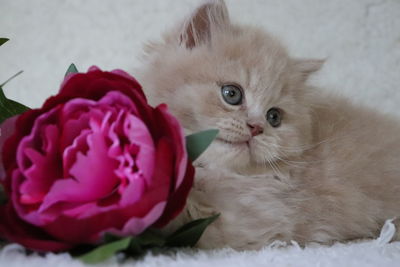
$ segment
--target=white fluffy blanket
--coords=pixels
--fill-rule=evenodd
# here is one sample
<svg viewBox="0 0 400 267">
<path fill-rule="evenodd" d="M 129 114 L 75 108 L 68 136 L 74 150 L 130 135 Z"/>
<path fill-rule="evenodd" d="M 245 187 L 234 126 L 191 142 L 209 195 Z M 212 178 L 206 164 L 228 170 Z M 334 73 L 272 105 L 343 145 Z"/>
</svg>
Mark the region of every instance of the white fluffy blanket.
<svg viewBox="0 0 400 267">
<path fill-rule="evenodd" d="M 158 37 L 162 31 L 190 12 L 199 0 L 120 0 L 116 1 L 96 0 L 34 0 L 0 0 L 0 35 L 11 38 L 10 42 L 0 48 L 0 83 L 22 69 L 24 73 L 5 87 L 6 94 L 31 107 L 37 107 L 50 95 L 56 93 L 68 65 L 73 61 L 81 71 L 92 65 L 97 65 L 106 70 L 120 68 L 131 71 L 141 63 L 137 60 L 143 41 Z M 329 1 L 311 0 L 248 0 L 226 0 L 233 21 L 259 25 L 280 37 L 294 55 L 301 57 L 318 57 L 327 58 L 327 62 L 321 73 L 315 76 L 314 83 L 328 90 L 336 90 L 357 101 L 386 112 L 400 116 L 400 85 L 400 0 L 333 0 Z M 391 231 L 389 225 L 385 231 L 384 239 L 346 244 L 336 244 L 331 247 L 312 245 L 302 249 L 295 245 L 284 248 L 267 248 L 258 252 L 236 252 L 229 250 L 202 252 L 184 251 L 172 256 L 148 256 L 142 261 L 138 262 L 137 266 L 319 266 L 400 266 L 400 242 L 388 243 Z M 82 266 L 79 262 L 73 261 L 68 255 L 24 256 L 14 244 L 0 251 L 0 266 Z M 118 265 L 114 258 L 107 266 Z"/>
<path fill-rule="evenodd" d="M 334 267 L 341 266 L 361 266 L 365 267 L 372 266 L 399 266 L 400 260 L 400 242 L 389 243 L 395 231 L 394 225 L 388 220 L 382 230 L 380 237 L 375 240 L 363 241 L 346 244 L 336 244 L 330 247 L 315 245 L 310 245 L 303 249 L 294 243 L 288 246 L 284 246 L 278 242 L 260 251 L 250 251 L 238 252 L 228 249 L 213 251 L 197 251 L 187 250 L 160 256 L 148 255 L 144 258 L 140 260 L 130 260 L 119 264 L 117 258 L 113 258 L 108 261 L 101 264 L 101 266 L 120 266 L 155 267 L 190 267 L 205 266 L 224 267 L 229 266 L 248 267 L 267 266 L 271 267 L 276 266 L 294 266 L 298 267 L 305 266 L 330 266 Z M 58 254 L 60 255 L 49 254 L 43 257 L 37 255 L 25 256 L 22 248 L 18 245 L 9 245 L 0 252 L 0 266 L 14 267 L 18 266 L 41 267 L 46 266 L 57 267 L 80 267 L 85 265 L 78 261 L 71 258 L 69 254 Z"/>
</svg>

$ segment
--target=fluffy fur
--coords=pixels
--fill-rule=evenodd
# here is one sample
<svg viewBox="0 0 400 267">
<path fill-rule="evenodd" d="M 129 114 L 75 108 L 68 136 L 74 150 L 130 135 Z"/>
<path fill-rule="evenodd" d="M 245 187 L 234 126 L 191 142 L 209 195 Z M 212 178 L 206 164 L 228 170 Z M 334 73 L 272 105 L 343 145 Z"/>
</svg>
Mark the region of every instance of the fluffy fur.
<svg viewBox="0 0 400 267">
<path fill-rule="evenodd" d="M 215 0 L 204 3 L 181 25 L 166 34 L 160 42 L 150 43 L 146 48 L 145 65 L 139 78 L 152 104 L 167 102 L 174 115 L 179 118 L 188 133 L 217 127 L 220 131 L 218 138 L 196 163 L 196 181 L 186 209 L 170 229 L 188 220 L 221 212 L 220 218 L 209 227 L 199 243 L 199 247 L 214 248 L 228 246 L 237 249 L 257 249 L 276 240 L 286 241 L 295 240 L 300 243 L 315 242 L 328 244 L 334 241 L 376 237 L 385 220 L 397 217 L 400 213 L 400 125 L 398 120 L 351 103 L 345 99 L 324 93 L 306 83 L 308 76 L 319 69 L 323 62 L 319 60 L 293 59 L 275 38 L 259 29 L 246 26 L 238 26 L 231 23 L 224 2 Z M 240 85 L 244 91 L 244 101 L 242 105 L 232 106 L 225 103 L 221 95 L 221 85 L 234 83 Z M 281 126 L 273 129 L 266 120 L 266 112 L 273 107 L 279 108 L 283 114 Z M 253 137 L 247 125 L 256 123 L 263 126 L 263 133 Z"/>
</svg>

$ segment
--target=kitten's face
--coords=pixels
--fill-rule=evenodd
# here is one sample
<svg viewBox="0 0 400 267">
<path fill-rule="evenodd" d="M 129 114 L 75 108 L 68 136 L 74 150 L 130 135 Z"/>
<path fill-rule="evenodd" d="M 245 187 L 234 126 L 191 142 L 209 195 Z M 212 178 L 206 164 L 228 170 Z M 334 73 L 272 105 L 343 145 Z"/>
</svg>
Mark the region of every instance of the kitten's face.
<svg viewBox="0 0 400 267">
<path fill-rule="evenodd" d="M 174 115 L 178 117 L 188 131 L 193 132 L 214 128 L 220 129 L 218 138 L 200 159 L 203 164 L 213 164 L 236 168 L 245 168 L 251 165 L 264 165 L 300 153 L 309 141 L 311 135 L 310 116 L 303 87 L 306 76 L 318 67 L 316 62 L 295 61 L 289 58 L 284 48 L 272 38 L 257 29 L 233 27 L 227 19 L 226 9 L 221 5 L 222 11 L 215 7 L 207 12 L 216 12 L 213 22 L 218 24 L 220 28 L 213 28 L 210 21 L 205 26 L 210 32 L 205 36 L 178 36 L 174 39 L 174 34 L 167 36 L 164 43 L 151 45 L 148 57 L 149 67 L 141 78 L 144 88 L 152 104 L 166 102 Z M 192 24 L 188 35 L 193 34 L 196 27 L 196 12 L 191 20 Z M 198 30 L 204 35 L 205 29 Z M 201 7 L 197 12 L 204 12 Z M 214 14 L 207 13 L 208 18 Z M 202 20 L 206 16 L 200 14 Z"/>
</svg>

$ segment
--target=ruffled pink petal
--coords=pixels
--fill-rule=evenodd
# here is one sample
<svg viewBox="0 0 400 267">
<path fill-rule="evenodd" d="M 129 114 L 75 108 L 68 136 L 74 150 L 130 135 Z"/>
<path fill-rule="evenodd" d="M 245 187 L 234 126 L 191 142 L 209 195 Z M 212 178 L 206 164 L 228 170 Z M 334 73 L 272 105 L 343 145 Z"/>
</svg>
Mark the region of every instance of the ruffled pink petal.
<svg viewBox="0 0 400 267">
<path fill-rule="evenodd" d="M 92 112 L 87 112 L 76 118 L 69 119 L 65 123 L 61 123 L 62 127 L 62 135 L 60 138 L 60 146 L 62 150 L 63 150 L 72 144 L 77 136 L 79 136 L 81 132 L 88 129 L 89 125 L 89 121 L 91 117 L 92 116 L 97 112 L 95 111 L 90 111 Z M 101 116 L 102 114 L 99 110 L 98 112 L 98 116 Z"/>
<path fill-rule="evenodd" d="M 132 194 L 128 202 L 124 196 L 122 200 L 124 206 L 135 201 L 140 197 L 143 187 L 131 187 L 143 182 L 135 180 L 140 179 L 138 175 L 133 175 L 133 167 L 123 169 L 117 168 L 117 162 L 119 157 L 119 167 L 126 166 L 125 161 L 121 166 L 121 159 L 128 162 L 128 165 L 132 165 L 133 161 L 131 151 L 117 149 L 122 155 L 115 155 L 117 151 L 114 151 L 114 157 L 110 157 L 110 140 L 112 145 L 111 148 L 115 148 L 116 144 L 120 144 L 118 135 L 113 132 L 115 129 L 115 123 L 120 124 L 124 123 L 124 133 L 127 139 L 140 146 L 138 155 L 135 155 L 137 167 L 145 178 L 151 179 L 152 171 L 154 167 L 154 147 L 151 136 L 143 122 L 131 115 L 125 116 L 125 124 L 122 120 L 121 111 L 117 118 L 116 122 L 112 122 L 111 117 L 115 117 L 111 111 L 107 111 L 100 122 L 99 116 L 94 116 L 89 123 L 93 133 L 87 134 L 87 144 L 89 148 L 86 155 L 79 152 L 79 143 L 82 142 L 82 138 L 78 137 L 73 144 L 75 148 L 67 147 L 63 163 L 68 162 L 65 167 L 69 169 L 69 174 L 75 179 L 65 179 L 55 182 L 39 211 L 42 212 L 54 205 L 60 202 L 84 203 L 100 199 L 109 194 L 118 183 L 125 179 L 126 186 Z M 106 103 L 110 104 L 118 102 L 122 106 L 128 107 L 133 104 L 128 99 L 119 93 L 111 92 L 101 99 L 97 105 L 90 108 L 89 114 Z M 88 101 L 77 100 L 64 107 L 65 113 L 76 108 L 76 105 L 93 105 Z M 67 167 L 75 160 L 71 168 Z M 75 208 L 75 216 L 78 209 Z M 119 180 L 116 174 L 119 174 Z M 72 214 L 70 210 L 68 214 Z"/>
<path fill-rule="evenodd" d="M 35 212 L 37 208 L 37 205 L 22 205 L 20 204 L 20 200 L 21 194 L 20 196 L 19 190 L 13 190 L 11 195 L 12 201 L 14 205 L 15 210 L 19 217 L 23 219 L 25 221 L 37 226 L 43 225 L 43 221 L 40 217 L 37 212 Z M 25 178 L 21 172 L 21 171 L 17 169 L 13 171 L 12 176 L 12 188 L 18 188 L 19 185 L 23 182 Z"/>
<path fill-rule="evenodd" d="M 108 154 L 110 157 L 118 159 L 119 155 L 120 157 L 122 153 L 121 141 L 117 133 L 118 129 L 120 126 L 122 120 L 125 115 L 126 112 L 124 110 L 120 110 L 117 116 L 116 117 L 115 121 L 111 122 L 108 133 L 108 138 L 111 142 L 110 147 L 109 145 L 109 150 Z"/>
<path fill-rule="evenodd" d="M 129 180 L 129 182 L 121 194 L 121 197 L 119 205 L 122 207 L 128 206 L 133 204 L 140 200 L 146 188 L 146 184 L 145 181 L 140 174 L 136 173 L 134 174 L 128 174 L 127 177 Z"/>
<path fill-rule="evenodd" d="M 108 108 L 112 107 L 114 109 L 122 110 L 128 111 L 135 114 L 137 113 L 137 109 L 131 99 L 125 95 L 120 92 L 116 91 L 111 91 L 106 94 L 103 98 L 99 100 L 98 104 L 101 106 L 107 107 Z"/>
<path fill-rule="evenodd" d="M 29 204 L 40 203 L 43 199 L 43 197 L 47 192 L 51 186 L 54 180 L 62 178 L 61 167 L 59 166 L 61 161 L 59 155 L 57 146 L 59 135 L 59 131 L 55 125 L 48 125 L 43 127 L 44 129 L 44 135 L 43 142 L 46 144 L 44 154 L 40 153 L 32 148 L 28 147 L 24 149 L 24 154 L 33 164 L 27 169 L 23 171 L 23 173 L 26 179 L 20 186 L 20 190 L 21 196 L 20 200 L 22 204 Z"/>
<path fill-rule="evenodd" d="M 46 136 L 42 134 L 44 126 L 56 123 L 55 122 L 58 109 L 56 108 L 52 110 L 39 116 L 36 120 L 34 124 L 30 135 L 27 136 L 22 139 L 17 149 L 17 163 L 19 168 L 23 171 L 31 167 L 33 163 L 26 157 L 25 152 L 26 148 L 30 147 L 43 153 L 46 151 L 42 151 L 46 143 L 45 138 L 46 140 Z M 48 140 L 47 142 L 54 142 L 52 141 L 58 142 L 58 140 Z"/>
<path fill-rule="evenodd" d="M 67 209 L 63 209 L 62 214 L 66 216 L 71 217 L 78 219 L 84 219 L 99 214 L 108 212 L 114 210 L 122 209 L 133 204 L 134 203 L 140 200 L 145 189 L 145 185 L 143 179 L 135 179 L 124 192 L 124 196 L 126 196 L 126 199 L 121 198 L 117 203 L 111 204 L 104 206 L 99 205 L 102 199 L 85 204 L 81 204 L 71 208 Z"/>
<path fill-rule="evenodd" d="M 63 177 L 71 177 L 72 175 L 70 172 L 71 168 L 74 164 L 76 162 L 78 153 L 81 153 L 86 154 L 89 148 L 86 140 L 91 133 L 91 130 L 87 129 L 87 130 L 82 131 L 79 136 L 76 137 L 71 145 L 66 148 L 63 153 Z"/>
<path fill-rule="evenodd" d="M 155 150 L 153 141 L 151 136 L 146 126 L 140 119 L 130 114 L 128 114 L 124 122 L 124 134 L 129 140 L 131 144 L 135 144 L 139 147 L 139 151 L 136 158 L 136 164 L 139 172 L 143 174 L 144 179 L 146 179 L 147 183 L 150 184 L 152 177 L 154 168 L 155 154 Z M 125 151 L 126 153 L 130 151 Z"/>
<path fill-rule="evenodd" d="M 36 225 L 42 223 L 40 219 L 34 214 L 36 209 L 35 205 L 39 205 L 55 180 L 62 178 L 62 168 L 58 150 L 59 130 L 54 124 L 58 109 L 56 108 L 42 115 L 34 122 L 32 133 L 22 139 L 17 149 L 17 162 L 20 169 L 13 174 L 12 189 L 14 194 L 15 204 L 19 216 Z"/>
<path fill-rule="evenodd" d="M 88 135 L 92 131 L 89 124 L 90 120 L 101 121 L 105 115 L 105 111 L 98 108 L 96 101 L 85 99 L 74 99 L 65 104 L 61 112 L 60 124 L 62 125 L 61 148 L 63 152 L 63 163 L 64 177 L 70 177 L 70 169 L 76 160 L 77 153 L 80 152 L 86 154 L 88 149 L 86 140 Z"/>
<path fill-rule="evenodd" d="M 75 164 L 71 168 L 70 172 L 73 177 L 68 179 L 59 180 L 55 182 L 45 199 L 39 212 L 43 211 L 56 203 L 65 201 L 70 202 L 88 202 L 101 198 L 111 192 L 118 183 L 118 180 L 114 173 L 114 170 L 117 166 L 117 162 L 107 156 L 108 147 L 104 135 L 100 128 L 96 129 L 92 129 L 94 132 L 87 137 L 89 148 L 87 155 L 78 154 Z"/>
</svg>

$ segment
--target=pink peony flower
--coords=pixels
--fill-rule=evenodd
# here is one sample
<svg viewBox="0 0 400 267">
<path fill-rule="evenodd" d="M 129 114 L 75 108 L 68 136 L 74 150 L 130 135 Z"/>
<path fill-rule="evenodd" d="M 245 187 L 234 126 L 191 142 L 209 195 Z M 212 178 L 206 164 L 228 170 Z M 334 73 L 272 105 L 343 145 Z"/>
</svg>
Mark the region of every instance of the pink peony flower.
<svg viewBox="0 0 400 267">
<path fill-rule="evenodd" d="M 48 99 L 42 108 L 28 111 L 18 117 L 15 125 L 15 129 L 5 142 L 2 152 L 5 175 L 1 181 L 10 199 L 6 205 L 0 207 L 0 235 L 11 241 L 17 242 L 31 249 L 43 251 L 62 251 L 83 243 L 100 243 L 103 233 L 109 232 L 121 235 L 138 235 L 150 226 L 163 226 L 180 213 L 183 208 L 193 181 L 194 170 L 187 157 L 182 129 L 178 122 L 168 111 L 164 104 L 154 108 L 148 105 L 140 86 L 135 79 L 122 71 L 104 72 L 94 67 L 87 73 L 69 75 L 62 85 L 59 94 Z"/>
</svg>

